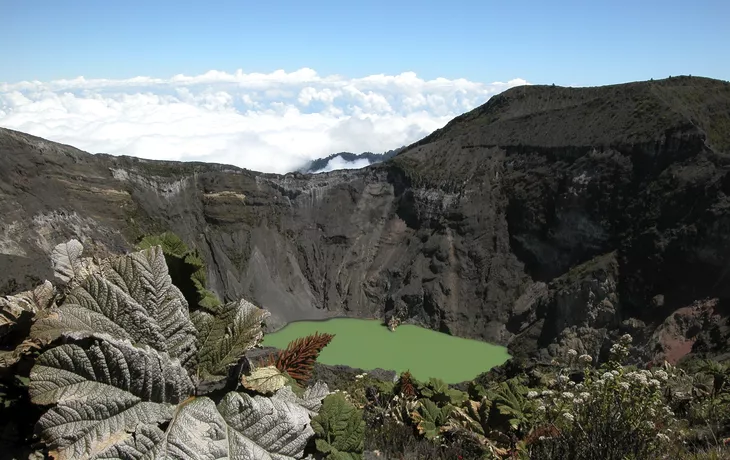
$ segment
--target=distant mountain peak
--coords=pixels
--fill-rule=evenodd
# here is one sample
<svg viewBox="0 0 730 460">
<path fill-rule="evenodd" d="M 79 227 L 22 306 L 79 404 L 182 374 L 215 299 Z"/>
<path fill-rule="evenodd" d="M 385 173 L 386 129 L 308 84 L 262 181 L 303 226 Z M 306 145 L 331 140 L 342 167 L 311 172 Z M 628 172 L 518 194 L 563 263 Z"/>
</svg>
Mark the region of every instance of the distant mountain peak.
<svg viewBox="0 0 730 460">
<path fill-rule="evenodd" d="M 358 154 L 347 152 L 341 152 L 330 155 L 324 158 L 314 160 L 298 170 L 298 172 L 315 174 L 325 172 L 342 169 L 357 169 L 385 161 L 393 157 L 406 148 L 405 146 L 382 153 L 378 153 L 366 152 Z"/>
</svg>

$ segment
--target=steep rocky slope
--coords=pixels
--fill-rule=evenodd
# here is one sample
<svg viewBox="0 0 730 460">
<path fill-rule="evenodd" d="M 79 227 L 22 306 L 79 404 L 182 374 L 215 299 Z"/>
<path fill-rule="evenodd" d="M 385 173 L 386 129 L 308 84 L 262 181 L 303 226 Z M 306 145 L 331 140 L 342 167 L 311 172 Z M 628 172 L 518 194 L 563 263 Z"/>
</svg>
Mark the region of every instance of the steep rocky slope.
<svg viewBox="0 0 730 460">
<path fill-rule="evenodd" d="M 26 287 L 45 276 L 49 248 L 73 235 L 98 252 L 128 250 L 143 234 L 171 229 L 200 250 L 208 262 L 212 290 L 227 298 L 246 297 L 273 312 L 272 328 L 291 320 L 341 315 L 383 318 L 394 314 L 454 334 L 508 344 L 513 353 L 546 354 L 563 345 L 597 353 L 612 333 L 630 331 L 651 346 L 647 354 L 675 358 L 689 350 L 719 352 L 725 350 L 730 245 L 730 83 L 690 77 L 594 88 L 519 87 L 504 92 L 385 162 L 368 168 L 315 175 L 268 175 L 216 164 L 160 162 L 93 154 L 0 128 L 0 289 L 5 293 Z"/>
</svg>

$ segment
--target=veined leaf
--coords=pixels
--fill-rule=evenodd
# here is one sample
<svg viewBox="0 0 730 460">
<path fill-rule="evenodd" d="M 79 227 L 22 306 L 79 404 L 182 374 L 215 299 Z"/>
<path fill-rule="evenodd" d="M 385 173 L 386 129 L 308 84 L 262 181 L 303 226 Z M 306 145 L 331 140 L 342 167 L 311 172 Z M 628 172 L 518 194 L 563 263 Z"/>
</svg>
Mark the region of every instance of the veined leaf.
<svg viewBox="0 0 730 460">
<path fill-rule="evenodd" d="M 52 252 L 51 257 L 55 277 L 64 284 L 69 285 L 73 281 L 77 279 L 82 279 L 85 273 L 81 261 L 83 250 L 83 246 L 77 239 L 73 239 L 67 242 L 59 244 L 55 246 Z"/>
<path fill-rule="evenodd" d="M 61 345 L 42 354 L 31 371 L 29 390 L 33 402 L 37 404 L 58 404 L 43 415 L 37 423 L 42 438 L 50 447 L 58 450 L 57 459 L 91 459 L 114 445 L 128 443 L 130 433 L 145 425 L 153 426 L 170 419 L 177 404 L 193 392 L 193 386 L 185 370 L 167 356 L 148 347 L 138 348 L 124 342 L 99 341 L 86 348 L 71 344 Z"/>
<path fill-rule="evenodd" d="M 294 392 L 290 386 L 286 386 L 277 391 L 272 398 L 278 399 L 295 403 L 305 408 L 313 418 L 319 412 L 322 405 L 322 400 L 329 395 L 329 390 L 327 384 L 318 380 L 314 385 L 306 389 L 301 397 L 294 393 Z"/>
<path fill-rule="evenodd" d="M 129 393 L 142 400 L 155 402 L 176 404 L 192 394 L 193 386 L 185 370 L 166 355 L 148 347 L 138 348 L 121 341 L 99 341 L 86 348 L 73 344 L 66 344 L 51 349 L 40 355 L 31 371 L 29 390 L 33 404 L 51 404 L 77 400 L 83 401 L 100 397 L 105 398 L 104 392 L 111 391 L 112 387 Z"/>
<path fill-rule="evenodd" d="M 489 420 L 489 414 L 491 407 L 491 402 L 488 398 L 484 397 L 479 401 L 470 400 L 462 407 L 455 407 L 449 416 L 449 420 L 445 429 L 453 433 L 461 433 L 467 435 L 480 444 L 496 457 L 501 458 L 509 453 L 507 449 L 498 446 L 497 442 L 504 442 L 507 446 L 511 442 L 510 438 L 501 433 L 490 429 Z"/>
<path fill-rule="evenodd" d="M 104 274 L 107 279 L 116 280 L 116 284 L 121 287 L 144 308 L 148 315 L 154 319 L 165 339 L 167 350 L 172 356 L 176 356 L 184 363 L 194 360 L 197 352 L 196 341 L 196 330 L 189 317 L 187 302 L 178 288 L 172 284 L 162 248 L 157 246 L 112 260 Z"/>
<path fill-rule="evenodd" d="M 241 380 L 243 387 L 250 390 L 266 395 L 271 394 L 284 387 L 288 380 L 275 366 L 267 366 L 254 369 L 249 376 L 244 375 Z"/>
<path fill-rule="evenodd" d="M 95 337 L 129 340 L 139 344 L 146 345 L 175 357 L 188 369 L 194 368 L 197 351 L 195 329 L 188 316 L 187 305 L 180 291 L 171 283 L 162 252 L 159 246 L 106 261 L 101 271 L 88 276 L 68 294 L 63 304 L 54 309 L 35 323 L 31 331 L 31 337 L 52 340 L 60 336 L 68 336 L 76 338 Z"/>
<path fill-rule="evenodd" d="M 78 339 L 91 336 L 128 340 L 147 345 L 159 350 L 165 351 L 165 341 L 157 324 L 137 302 L 116 285 L 100 275 L 92 275 L 66 297 L 64 303 L 36 321 L 31 330 L 32 337 L 50 341 L 61 336 L 70 336 Z"/>
<path fill-rule="evenodd" d="M 170 424 L 158 453 L 158 458 L 175 459 L 191 459 L 280 460 L 301 458 L 307 442 L 314 433 L 310 424 L 310 419 L 306 410 L 297 404 L 276 399 L 230 392 L 223 399 L 217 407 L 211 399 L 204 397 L 195 399 L 181 406 Z"/>
<path fill-rule="evenodd" d="M 479 401 L 470 400 L 462 407 L 455 407 L 449 416 L 448 428 L 451 430 L 466 430 L 480 436 L 485 436 L 488 429 L 488 420 L 491 403 L 486 397 Z"/>
<path fill-rule="evenodd" d="M 228 368 L 238 362 L 245 352 L 252 348 L 260 342 L 263 336 L 262 323 L 269 315 L 268 311 L 261 309 L 243 299 L 238 302 L 232 302 L 222 306 L 218 314 L 214 316 L 202 310 L 197 311 L 192 315 L 192 319 L 198 331 L 199 345 L 199 373 L 203 380 L 216 380 L 226 376 Z"/>
<path fill-rule="evenodd" d="M 157 458 L 156 452 L 159 448 L 162 442 L 164 436 L 164 432 L 154 425 L 141 425 L 133 435 L 130 433 L 120 442 L 115 443 L 100 451 L 94 458 L 98 460 L 151 460 Z"/>
<path fill-rule="evenodd" d="M 345 399 L 343 394 L 333 394 L 324 399 L 320 413 L 312 419 L 312 426 L 317 437 L 315 443 L 319 451 L 328 454 L 327 459 L 355 459 L 360 458 L 364 448 L 364 437 L 365 423 L 363 419 L 363 413 Z"/>
<path fill-rule="evenodd" d="M 51 257 L 55 278 L 69 289 L 74 288 L 87 277 L 94 273 L 99 273 L 101 268 L 93 258 L 89 257 L 82 257 L 83 249 L 83 245 L 77 240 L 73 239 L 67 242 L 59 244 L 55 246 L 52 252 Z"/>
<path fill-rule="evenodd" d="M 435 402 L 439 405 L 449 404 L 455 406 L 461 405 L 463 403 L 468 399 L 467 393 L 455 389 L 451 389 L 443 380 L 435 378 L 431 378 L 421 390 L 423 396 Z"/>
<path fill-rule="evenodd" d="M 51 283 L 46 281 L 32 290 L 23 292 L 15 295 L 4 297 L 0 297 L 0 337 L 6 335 L 15 325 L 17 321 L 23 313 L 35 314 L 39 311 L 49 307 L 52 303 L 55 297 L 55 289 Z"/>
<path fill-rule="evenodd" d="M 447 421 L 450 414 L 453 409 L 451 405 L 440 407 L 429 399 L 423 398 L 418 401 L 418 405 L 416 410 L 412 412 L 411 416 L 420 434 L 424 435 L 427 439 L 432 439 L 439 435 Z"/>
<path fill-rule="evenodd" d="M 53 305 L 56 297 L 56 291 L 50 281 L 46 281 L 32 290 L 23 292 L 12 296 L 0 297 L 0 337 L 6 337 L 6 345 L 14 345 L 15 349 L 0 350 L 0 368 L 8 368 L 20 360 L 23 355 L 34 349 L 39 348 L 40 344 L 27 337 L 18 337 L 12 338 L 8 335 L 18 326 L 18 322 L 24 317 L 29 320 L 38 313 L 46 310 Z"/>
<path fill-rule="evenodd" d="M 155 246 L 161 246 L 174 284 L 183 292 L 192 312 L 200 307 L 206 309 L 211 313 L 216 313 L 220 302 L 214 293 L 206 289 L 206 271 L 204 261 L 196 250 L 190 250 L 184 242 L 174 233 L 168 232 L 158 235 L 145 237 L 138 245 L 141 250 Z M 190 291 L 191 286 L 195 292 Z"/>
<path fill-rule="evenodd" d="M 449 390 L 449 386 L 443 380 L 436 378 L 430 378 L 425 387 L 422 391 L 424 395 L 429 398 L 439 393 L 444 394 Z"/>
<path fill-rule="evenodd" d="M 174 412 L 175 405 L 144 402 L 123 393 L 109 392 L 107 400 L 96 400 L 85 402 L 73 401 L 54 407 L 43 415 L 37 423 L 42 431 L 41 437 L 47 445 L 54 447 L 57 452 L 55 456 L 56 460 L 83 460 L 96 458 L 97 454 L 116 444 L 126 442 L 134 431 L 144 425 L 155 426 L 170 419 Z"/>
<path fill-rule="evenodd" d="M 527 388 L 514 378 L 501 383 L 497 389 L 490 394 L 495 403 L 496 407 L 500 413 L 509 417 L 508 421 L 512 429 L 516 430 L 527 421 L 527 417 L 531 411 L 531 405 L 528 399 L 526 398 Z"/>
</svg>

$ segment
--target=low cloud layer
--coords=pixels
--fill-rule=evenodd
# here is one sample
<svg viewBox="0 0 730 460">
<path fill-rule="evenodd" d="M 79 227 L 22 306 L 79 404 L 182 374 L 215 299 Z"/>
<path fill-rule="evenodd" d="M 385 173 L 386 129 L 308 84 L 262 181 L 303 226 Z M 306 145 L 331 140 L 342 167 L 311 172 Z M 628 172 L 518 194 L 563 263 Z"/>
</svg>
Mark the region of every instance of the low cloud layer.
<svg viewBox="0 0 730 460">
<path fill-rule="evenodd" d="M 367 159 L 361 159 L 350 161 L 345 160 L 340 156 L 336 156 L 328 161 L 327 165 L 323 168 L 313 172 L 317 173 L 328 172 L 335 170 L 350 169 L 359 169 L 370 165 L 372 163 Z"/>
<path fill-rule="evenodd" d="M 484 103 L 491 96 L 511 87 L 526 84 L 522 79 L 490 83 L 442 79 L 424 80 L 409 72 L 394 76 L 374 75 L 362 78 L 346 78 L 335 75 L 322 77 L 310 68 L 288 73 L 280 70 L 269 74 L 212 71 L 196 76 L 178 75 L 168 79 L 141 77 L 124 80 L 88 79 L 82 78 L 44 82 L 0 83 L 0 126 L 17 130 L 71 145 L 93 153 L 106 153 L 156 159 L 225 163 L 260 171 L 281 173 L 294 170 L 311 160 L 342 151 L 359 152 L 381 152 L 414 142 L 445 124 L 453 117 Z"/>
</svg>

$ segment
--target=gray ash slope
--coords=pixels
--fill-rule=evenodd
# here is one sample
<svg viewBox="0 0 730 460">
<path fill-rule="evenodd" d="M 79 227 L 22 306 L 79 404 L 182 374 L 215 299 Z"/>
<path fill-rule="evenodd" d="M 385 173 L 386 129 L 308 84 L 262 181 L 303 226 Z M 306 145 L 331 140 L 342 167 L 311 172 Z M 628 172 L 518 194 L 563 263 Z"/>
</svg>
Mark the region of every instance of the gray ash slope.
<svg viewBox="0 0 730 460">
<path fill-rule="evenodd" d="M 646 346 L 647 357 L 677 357 L 689 351 L 716 353 L 727 352 L 730 233 L 730 83 L 691 76 L 664 80 L 590 88 L 532 86 L 513 88 L 493 98 L 385 162 L 365 168 L 314 175 L 294 173 L 279 177 L 216 164 L 163 162 L 85 153 L 76 149 L 0 128 L 0 289 L 5 293 L 27 287 L 48 275 L 48 253 L 54 244 L 75 236 L 97 253 L 125 251 L 144 234 L 172 230 L 200 250 L 207 262 L 211 289 L 227 300 L 243 296 L 273 312 L 273 328 L 291 320 L 341 315 L 382 318 L 395 314 L 434 329 L 508 345 L 512 353 L 543 357 L 569 346 L 595 355 L 618 333 L 631 332 Z"/>
</svg>

